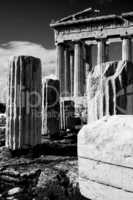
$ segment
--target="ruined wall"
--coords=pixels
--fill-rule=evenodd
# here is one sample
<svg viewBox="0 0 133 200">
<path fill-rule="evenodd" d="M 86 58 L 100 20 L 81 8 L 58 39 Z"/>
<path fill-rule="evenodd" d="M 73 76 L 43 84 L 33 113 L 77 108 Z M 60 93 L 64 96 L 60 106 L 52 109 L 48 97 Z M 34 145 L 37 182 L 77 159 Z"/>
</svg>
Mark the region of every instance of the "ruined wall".
<svg viewBox="0 0 133 200">
<path fill-rule="evenodd" d="M 95 120 L 99 119 L 105 115 L 124 114 L 133 114 L 133 98 L 132 94 L 133 92 L 133 65 L 131 62 L 125 61 L 115 61 L 113 62 L 109 62 L 101 64 L 102 65 L 95 66 L 94 71 L 89 74 L 88 77 L 87 85 L 88 103 L 88 122 L 95 121 Z M 100 72 L 102 68 L 102 75 L 100 75 Z"/>
</svg>

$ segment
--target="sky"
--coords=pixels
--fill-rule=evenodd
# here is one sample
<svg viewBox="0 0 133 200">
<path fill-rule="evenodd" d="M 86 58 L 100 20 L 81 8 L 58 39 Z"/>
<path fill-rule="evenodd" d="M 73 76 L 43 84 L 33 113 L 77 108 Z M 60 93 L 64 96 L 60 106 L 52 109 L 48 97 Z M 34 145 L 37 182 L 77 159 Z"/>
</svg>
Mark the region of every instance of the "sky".
<svg viewBox="0 0 133 200">
<path fill-rule="evenodd" d="M 44 46 L 32 42 L 16 41 L 9 41 L 11 42 L 1 44 L 0 47 L 0 102 L 6 102 L 7 93 L 8 89 L 8 83 L 9 67 L 9 63 L 10 57 L 20 55 L 29 55 L 40 58 L 42 63 L 42 79 L 44 76 L 48 76 L 51 74 L 55 74 L 56 58 L 56 53 L 55 49 L 47 49 L 43 47 Z"/>
<path fill-rule="evenodd" d="M 54 48 L 54 37 L 53 30 L 49 26 L 52 19 L 56 20 L 76 12 L 90 7 L 101 9 L 105 12 L 113 12 L 111 13 L 130 10 L 133 6 L 132 0 L 0 0 L 0 44 L 12 41 L 29 41 L 35 43 L 42 44 L 46 48 Z"/>
<path fill-rule="evenodd" d="M 10 56 L 23 54 L 28 55 L 39 57 L 42 61 L 42 71 L 44 76 L 51 74 L 55 74 L 56 60 L 56 52 L 54 44 L 54 33 L 49 25 L 52 20 L 57 20 L 72 14 L 90 7 L 96 8 L 101 10 L 103 14 L 108 13 L 119 13 L 133 10 L 133 0 L 0 0 L 0 91 L 3 91 L 2 96 L 0 93 L 0 100 L 2 103 L 6 92 L 9 68 L 8 61 Z"/>
</svg>

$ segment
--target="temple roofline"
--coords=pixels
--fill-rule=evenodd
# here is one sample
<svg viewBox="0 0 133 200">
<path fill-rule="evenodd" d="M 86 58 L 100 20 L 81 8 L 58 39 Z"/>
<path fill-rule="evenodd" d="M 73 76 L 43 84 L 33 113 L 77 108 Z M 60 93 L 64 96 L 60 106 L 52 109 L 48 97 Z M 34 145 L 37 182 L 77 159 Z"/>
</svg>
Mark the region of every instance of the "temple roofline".
<svg viewBox="0 0 133 200">
<path fill-rule="evenodd" d="M 119 22 L 123 22 L 127 19 L 129 18 L 133 18 L 133 11 L 131 12 L 123 13 L 120 15 L 113 14 L 109 15 L 101 15 L 97 16 L 95 15 L 99 13 L 99 11 L 98 10 L 94 10 L 91 8 L 89 8 L 69 16 L 61 19 L 55 22 L 50 24 L 51 29 L 52 28 L 56 28 L 64 26 L 68 26 L 82 24 L 93 22 L 105 21 L 114 20 L 119 20 Z"/>
<path fill-rule="evenodd" d="M 125 13 L 122 13 L 123 18 L 124 17 L 133 16 L 133 11 Z"/>
<path fill-rule="evenodd" d="M 79 17 L 85 17 L 85 15 L 89 15 L 92 16 L 93 14 L 93 16 L 101 12 L 99 11 L 101 10 L 91 9 L 93 8 L 88 8 L 82 11 L 80 11 L 76 13 L 70 15 L 61 19 L 56 21 L 55 24 L 61 23 L 64 22 L 71 20 L 73 20 Z"/>
<path fill-rule="evenodd" d="M 93 11 L 92 8 L 88 8 L 84 10 L 76 13 L 63 18 L 57 21 L 57 23 L 63 22 L 70 19 L 75 18 L 76 18 L 76 17 L 89 12 L 90 13 L 94 12 Z"/>
<path fill-rule="evenodd" d="M 124 18 L 123 17 L 118 15 L 113 14 L 111 15 L 106 15 L 95 17 L 88 18 L 77 20 L 73 21 L 75 20 L 70 20 L 66 22 L 60 22 L 58 21 L 52 24 L 49 25 L 51 26 L 49 27 L 54 28 L 62 26 L 71 25 L 78 24 L 82 24 L 90 22 L 103 21 L 114 20 L 118 20 L 122 22 L 124 21 Z"/>
</svg>

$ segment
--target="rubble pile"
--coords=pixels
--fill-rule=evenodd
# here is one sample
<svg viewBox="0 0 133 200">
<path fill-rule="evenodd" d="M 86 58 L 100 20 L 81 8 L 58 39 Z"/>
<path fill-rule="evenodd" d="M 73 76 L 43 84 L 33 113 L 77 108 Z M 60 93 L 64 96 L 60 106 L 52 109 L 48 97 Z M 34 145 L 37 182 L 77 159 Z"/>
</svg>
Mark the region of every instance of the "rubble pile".
<svg viewBox="0 0 133 200">
<path fill-rule="evenodd" d="M 39 169 L 28 172 L 20 173 L 19 171 L 12 169 L 6 169 L 0 171 L 0 198 L 1 200 L 8 199 L 17 199 L 19 200 L 24 199 L 28 200 L 33 199 L 34 191 L 35 188 L 38 182 L 39 177 L 41 173 L 41 170 Z"/>
<path fill-rule="evenodd" d="M 4 146 L 5 142 L 5 135 L 6 121 L 6 114 L 0 114 L 0 146 Z"/>
</svg>

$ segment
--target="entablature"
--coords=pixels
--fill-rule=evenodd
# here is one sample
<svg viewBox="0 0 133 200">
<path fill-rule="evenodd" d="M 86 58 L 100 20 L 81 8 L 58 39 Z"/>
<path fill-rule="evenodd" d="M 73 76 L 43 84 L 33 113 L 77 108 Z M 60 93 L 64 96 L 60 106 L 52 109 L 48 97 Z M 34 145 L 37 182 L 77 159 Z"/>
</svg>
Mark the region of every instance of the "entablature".
<svg viewBox="0 0 133 200">
<path fill-rule="evenodd" d="M 100 38 L 118 38 L 123 36 L 124 37 L 129 36 L 133 36 L 133 25 L 129 25 L 131 26 L 124 26 L 105 28 L 99 30 L 99 29 L 94 30 L 90 30 L 86 29 L 87 30 L 82 30 L 82 28 L 78 29 L 74 31 L 65 32 L 61 32 L 55 33 L 55 43 L 62 42 L 69 40 L 73 41 L 78 40 L 87 39 L 94 40 Z"/>
<path fill-rule="evenodd" d="M 124 13 L 120 15 L 111 15 L 97 16 L 93 17 L 93 16 L 87 18 L 75 19 L 75 20 L 70 17 L 63 19 L 65 20 L 60 20 L 51 25 L 51 26 L 55 31 L 55 43 L 65 42 L 66 41 L 70 40 L 72 41 L 85 39 L 94 40 L 98 38 L 111 38 L 115 37 L 118 38 L 122 36 L 120 35 L 127 36 L 132 36 L 133 34 L 133 12 L 128 12 L 130 13 Z"/>
</svg>

